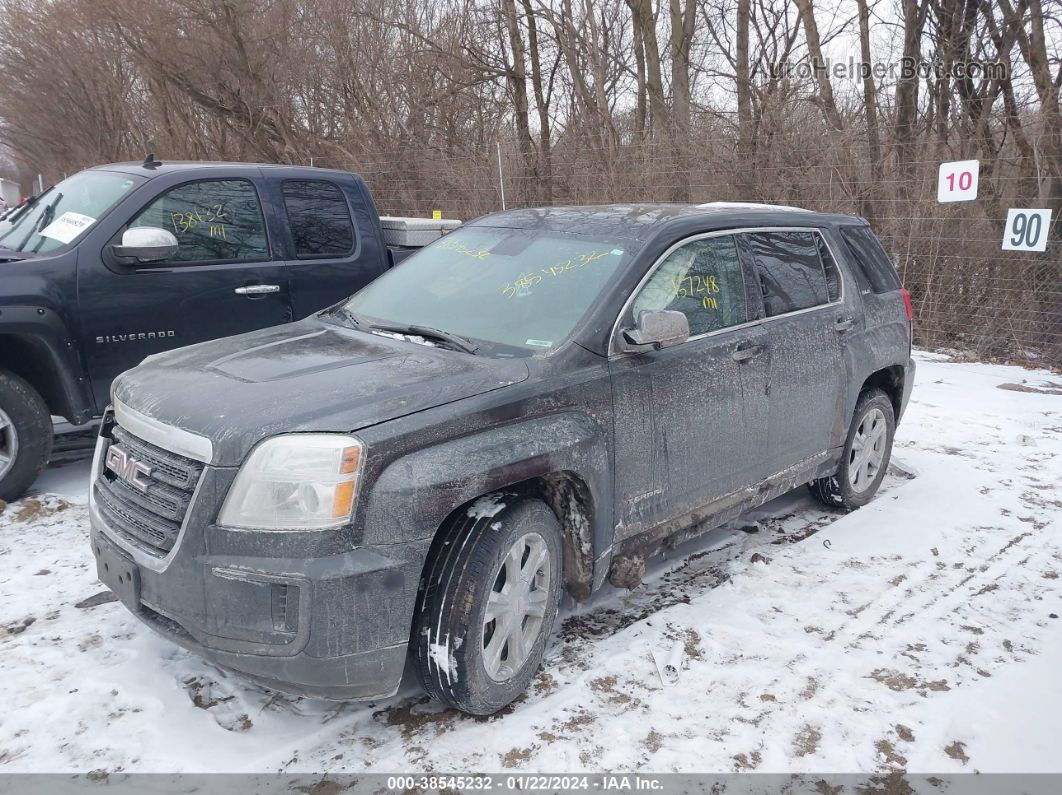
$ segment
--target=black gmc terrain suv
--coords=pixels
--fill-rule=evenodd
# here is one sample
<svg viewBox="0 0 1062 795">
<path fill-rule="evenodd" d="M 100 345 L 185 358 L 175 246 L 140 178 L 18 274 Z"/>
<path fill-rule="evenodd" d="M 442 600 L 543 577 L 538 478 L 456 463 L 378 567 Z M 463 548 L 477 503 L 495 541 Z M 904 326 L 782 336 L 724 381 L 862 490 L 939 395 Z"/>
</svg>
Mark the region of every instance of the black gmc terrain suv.
<svg viewBox="0 0 1062 795">
<path fill-rule="evenodd" d="M 91 542 L 100 577 L 140 619 L 185 647 L 279 689 L 328 698 L 374 699 L 396 692 L 409 653 L 428 692 L 471 714 L 493 713 L 523 692 L 544 654 L 563 590 L 579 601 L 607 581 L 630 588 L 639 582 L 646 556 L 676 535 L 714 526 L 803 483 L 828 505 L 851 509 L 869 502 L 886 472 L 895 428 L 912 389 L 910 303 L 884 251 L 862 218 L 762 205 L 709 204 L 553 208 L 510 211 L 479 218 L 412 256 L 339 305 L 296 323 L 158 354 L 117 379 L 99 437 L 91 493 Z"/>
</svg>

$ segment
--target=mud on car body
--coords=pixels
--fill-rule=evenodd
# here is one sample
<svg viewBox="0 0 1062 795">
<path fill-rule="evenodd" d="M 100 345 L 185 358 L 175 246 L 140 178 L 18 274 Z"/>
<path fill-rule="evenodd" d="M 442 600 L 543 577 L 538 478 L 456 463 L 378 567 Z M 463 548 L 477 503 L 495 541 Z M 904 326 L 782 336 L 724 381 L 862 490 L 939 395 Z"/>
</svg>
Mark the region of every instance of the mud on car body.
<svg viewBox="0 0 1062 795">
<path fill-rule="evenodd" d="M 91 496 L 92 547 L 100 577 L 136 615 L 163 634 L 216 662 L 279 689 L 321 697 L 371 699 L 396 692 L 409 654 L 427 691 L 452 705 L 479 715 L 495 711 L 519 696 L 541 661 L 563 591 L 580 601 L 606 582 L 633 587 L 657 545 L 694 527 L 709 528 L 802 483 L 829 505 L 852 509 L 870 501 L 887 469 L 895 425 L 911 395 L 910 304 L 884 251 L 862 219 L 772 206 L 709 204 L 530 209 L 485 216 L 414 255 L 341 305 L 294 324 L 159 354 L 118 378 L 98 442 Z"/>
</svg>

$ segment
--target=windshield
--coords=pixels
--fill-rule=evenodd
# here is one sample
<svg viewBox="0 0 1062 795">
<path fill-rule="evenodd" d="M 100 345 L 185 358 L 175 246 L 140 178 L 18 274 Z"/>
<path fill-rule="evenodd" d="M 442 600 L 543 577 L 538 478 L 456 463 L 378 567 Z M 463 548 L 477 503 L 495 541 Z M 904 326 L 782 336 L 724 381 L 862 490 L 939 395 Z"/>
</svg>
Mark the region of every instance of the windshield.
<svg viewBox="0 0 1062 795">
<path fill-rule="evenodd" d="M 524 355 L 558 347 L 567 337 L 617 270 L 626 253 L 623 242 L 550 231 L 474 226 L 459 229 L 417 253 L 357 293 L 345 306 L 362 324 L 419 326 L 514 349 L 511 353 Z"/>
<path fill-rule="evenodd" d="M 47 252 L 73 242 L 86 231 L 120 199 L 141 182 L 143 178 L 112 172 L 91 170 L 80 172 L 52 187 L 0 223 L 0 249 L 31 253 Z"/>
</svg>

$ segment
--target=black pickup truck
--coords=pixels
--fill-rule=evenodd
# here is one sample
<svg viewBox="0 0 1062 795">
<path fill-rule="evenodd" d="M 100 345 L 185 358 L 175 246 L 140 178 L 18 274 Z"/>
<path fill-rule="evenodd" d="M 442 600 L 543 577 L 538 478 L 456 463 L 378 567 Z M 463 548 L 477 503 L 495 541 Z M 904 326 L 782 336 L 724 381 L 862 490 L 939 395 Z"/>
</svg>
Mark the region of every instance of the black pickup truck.
<svg viewBox="0 0 1062 795">
<path fill-rule="evenodd" d="M 52 451 L 52 414 L 77 425 L 103 413 L 113 378 L 153 353 L 301 319 L 356 292 L 414 249 L 388 246 L 375 204 L 363 180 L 352 173 L 312 168 L 230 163 L 160 163 L 150 156 L 142 163 L 111 164 L 78 172 L 0 220 L 0 500 L 15 499 L 32 483 Z"/>
</svg>

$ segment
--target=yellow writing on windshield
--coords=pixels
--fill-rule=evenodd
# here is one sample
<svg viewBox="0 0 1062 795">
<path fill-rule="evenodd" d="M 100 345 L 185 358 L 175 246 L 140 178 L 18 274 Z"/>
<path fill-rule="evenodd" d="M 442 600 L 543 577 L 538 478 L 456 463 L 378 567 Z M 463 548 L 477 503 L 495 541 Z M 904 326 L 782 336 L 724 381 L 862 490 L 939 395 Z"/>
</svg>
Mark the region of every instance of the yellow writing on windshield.
<svg viewBox="0 0 1062 795">
<path fill-rule="evenodd" d="M 452 250 L 456 252 L 482 261 L 486 259 L 490 252 L 486 249 L 472 250 L 463 243 L 458 241 L 445 240 L 437 244 L 438 248 Z"/>
<path fill-rule="evenodd" d="M 568 272 L 585 267 L 607 255 L 609 251 L 593 251 L 572 257 L 564 261 L 548 265 L 540 269 L 540 273 L 552 277 L 556 277 Z M 509 298 L 518 295 L 528 295 L 532 286 L 542 282 L 542 277 L 534 273 L 525 273 L 513 282 L 507 282 L 501 289 L 502 294 Z"/>
<path fill-rule="evenodd" d="M 585 254 L 581 254 L 562 263 L 554 264 L 548 266 L 541 271 L 550 275 L 555 276 L 568 271 L 583 267 L 609 254 L 605 251 L 598 252 L 594 251 Z"/>
<path fill-rule="evenodd" d="M 501 291 L 507 298 L 511 298 L 516 295 L 528 295 L 532 287 L 542 281 L 542 277 L 533 273 L 525 273 L 512 282 L 507 282 L 503 287 Z"/>
</svg>

